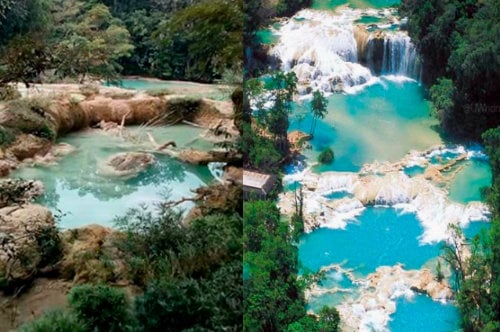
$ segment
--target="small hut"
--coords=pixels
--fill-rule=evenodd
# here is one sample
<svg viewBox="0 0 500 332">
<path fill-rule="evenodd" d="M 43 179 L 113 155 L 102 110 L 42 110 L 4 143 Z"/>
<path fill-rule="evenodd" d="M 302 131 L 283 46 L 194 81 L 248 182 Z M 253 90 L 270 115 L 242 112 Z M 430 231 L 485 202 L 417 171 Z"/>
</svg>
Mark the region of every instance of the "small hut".
<svg viewBox="0 0 500 332">
<path fill-rule="evenodd" d="M 270 193 L 274 186 L 276 180 L 274 175 L 267 174 L 244 170 L 243 175 L 243 194 L 244 200 L 259 199 L 266 199 L 268 194 Z"/>
</svg>

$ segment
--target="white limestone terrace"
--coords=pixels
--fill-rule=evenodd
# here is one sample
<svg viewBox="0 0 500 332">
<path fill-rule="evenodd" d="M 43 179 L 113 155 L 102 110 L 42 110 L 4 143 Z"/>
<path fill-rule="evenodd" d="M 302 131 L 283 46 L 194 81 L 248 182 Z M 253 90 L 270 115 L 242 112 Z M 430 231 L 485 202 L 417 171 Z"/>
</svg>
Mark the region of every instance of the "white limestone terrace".
<svg viewBox="0 0 500 332">
<path fill-rule="evenodd" d="M 462 146 L 455 149 L 463 152 L 450 161 L 450 166 L 437 167 L 429 162 L 432 157 L 449 152 L 451 150 L 440 147 L 429 151 L 409 153 L 403 160 L 390 164 L 367 164 L 360 173 L 342 172 L 328 172 L 316 174 L 309 168 L 302 172 L 284 176 L 284 183 L 300 182 L 303 186 L 305 221 L 305 228 L 308 233 L 318 227 L 327 227 L 344 229 L 348 222 L 354 222 L 367 206 L 387 206 L 392 207 L 403 213 L 414 213 L 425 230 L 419 239 L 422 244 L 428 244 L 448 240 L 450 235 L 448 225 L 453 224 L 465 227 L 472 221 L 489 221 L 490 213 L 488 206 L 481 202 L 471 202 L 464 204 L 452 201 L 448 197 L 448 192 L 442 182 L 449 180 L 441 174 L 448 172 L 462 160 L 473 157 L 483 158 L 480 152 L 465 150 Z M 293 192 L 287 192 L 280 195 L 279 206 L 283 213 L 291 215 L 295 211 Z M 420 165 L 426 168 L 424 174 L 410 177 L 401 170 L 416 164 Z M 334 192 L 342 192 L 349 193 L 353 197 L 346 197 L 332 200 L 325 197 Z"/>
</svg>

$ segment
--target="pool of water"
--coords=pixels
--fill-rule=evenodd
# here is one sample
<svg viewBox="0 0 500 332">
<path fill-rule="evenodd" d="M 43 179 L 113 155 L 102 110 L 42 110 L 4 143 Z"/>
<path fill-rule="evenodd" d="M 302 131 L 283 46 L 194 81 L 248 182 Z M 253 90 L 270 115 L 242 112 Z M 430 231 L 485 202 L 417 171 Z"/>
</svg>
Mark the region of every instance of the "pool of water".
<svg viewBox="0 0 500 332">
<path fill-rule="evenodd" d="M 316 171 L 321 172 L 333 170 L 338 171 L 359 171 L 363 164 L 378 161 L 397 161 L 412 149 L 423 150 L 431 146 L 442 143 L 442 139 L 436 129 L 438 121 L 430 116 L 429 104 L 424 98 L 424 89 L 415 81 L 397 81 L 382 78 L 380 83 L 368 87 L 356 94 L 334 94 L 328 97 L 328 113 L 325 119 L 318 121 L 314 136 L 310 142 L 313 149 L 304 151 L 305 155 L 311 160 L 315 161 L 320 152 L 326 147 L 332 147 L 335 154 L 335 159 L 333 163 L 316 167 Z M 309 110 L 309 102 L 305 101 L 296 105 L 291 119 L 290 130 L 297 130 L 310 131 L 312 117 Z M 299 114 L 305 114 L 305 118 L 300 120 Z"/>
<path fill-rule="evenodd" d="M 449 190 L 449 198 L 455 201 L 465 203 L 473 201 L 482 201 L 481 189 L 487 187 L 491 186 L 492 176 L 491 169 L 488 162 L 484 160 L 470 160 L 465 163 L 462 170 L 457 174 L 452 183 Z"/>
<path fill-rule="evenodd" d="M 366 24 L 373 24 L 380 23 L 384 21 L 382 18 L 374 16 L 364 15 L 359 19 L 355 21 L 355 23 Z"/>
<path fill-rule="evenodd" d="M 194 97 L 203 97 L 218 100 L 226 100 L 230 99 L 230 95 L 233 90 L 231 87 L 214 84 L 207 84 L 183 81 L 170 81 L 154 79 L 123 79 L 116 83 L 104 83 L 105 86 L 118 86 L 127 89 L 153 91 L 165 90 L 171 94 L 177 94 L 188 95 Z"/>
<path fill-rule="evenodd" d="M 433 300 L 429 297 L 424 295 L 418 295 L 410 299 L 403 298 L 398 298 L 396 302 L 397 309 L 395 313 L 391 316 L 391 320 L 388 327 L 391 332 L 420 332 L 424 331 L 431 332 L 448 332 L 461 331 L 459 324 L 460 319 L 458 311 L 456 307 L 450 304 L 444 304 Z"/>
<path fill-rule="evenodd" d="M 59 226 L 63 228 L 72 228 L 94 223 L 112 227 L 115 216 L 122 215 L 130 208 L 135 208 L 143 203 L 150 206 L 167 198 L 173 200 L 194 194 L 190 191 L 214 180 L 207 167 L 187 165 L 167 156 L 157 155 L 154 163 L 133 178 L 125 178 L 107 174 L 102 166 L 108 158 L 117 153 L 133 151 L 141 151 L 151 149 L 151 143 L 135 128 L 129 128 L 125 139 L 91 130 L 73 133 L 61 138 L 58 142 L 71 144 L 76 150 L 59 161 L 56 165 L 48 166 L 23 167 L 13 173 L 13 177 L 42 180 L 46 193 L 39 199 L 40 203 L 51 208 L 55 215 L 60 215 Z M 176 126 L 172 127 L 154 127 L 150 131 L 157 141 L 175 140 L 179 147 L 204 147 L 206 143 L 196 138 L 203 132 L 197 128 L 186 126 Z M 186 209 L 190 207 L 189 203 L 181 206 Z"/>
<path fill-rule="evenodd" d="M 354 8 L 374 8 L 379 9 L 387 7 L 392 7 L 399 6 L 401 0 L 314 0 L 312 8 L 326 10 L 333 9 L 339 6 L 347 4 Z"/>
<path fill-rule="evenodd" d="M 377 267 L 385 265 L 391 266 L 401 262 L 408 269 L 419 269 L 429 260 L 439 255 L 440 251 L 440 244 L 430 245 L 420 245 L 418 238 L 424 231 L 414 214 L 400 214 L 392 208 L 367 208 L 358 218 L 358 221 L 349 223 L 345 230 L 337 229 L 321 228 L 311 233 L 304 235 L 301 239 L 299 249 L 299 260 L 303 267 L 315 272 L 323 266 L 342 263 L 344 268 L 354 269 L 355 276 L 363 277 L 375 271 Z"/>
<path fill-rule="evenodd" d="M 279 36 L 275 34 L 273 30 L 271 29 L 260 29 L 256 34 L 257 39 L 259 43 L 266 44 L 268 45 L 276 42 L 279 40 Z"/>
<path fill-rule="evenodd" d="M 407 167 L 403 170 L 405 174 L 411 177 L 413 177 L 419 175 L 424 174 L 425 170 L 423 167 L 417 166 L 410 166 L 412 167 Z"/>
</svg>

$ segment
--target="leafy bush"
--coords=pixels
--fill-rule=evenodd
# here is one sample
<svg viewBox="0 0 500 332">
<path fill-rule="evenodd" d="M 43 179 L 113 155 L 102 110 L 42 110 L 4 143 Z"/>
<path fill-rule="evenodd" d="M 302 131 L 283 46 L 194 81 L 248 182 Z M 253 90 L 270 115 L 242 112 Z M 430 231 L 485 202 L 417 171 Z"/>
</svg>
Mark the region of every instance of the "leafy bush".
<svg viewBox="0 0 500 332">
<path fill-rule="evenodd" d="M 136 316 L 140 326 L 143 331 L 182 331 L 189 328 L 198 328 L 202 326 L 206 326 L 211 317 L 211 310 L 214 306 L 209 300 L 196 280 L 190 279 L 175 281 L 156 281 L 151 283 L 146 290 L 144 294 L 136 299 Z"/>
<path fill-rule="evenodd" d="M 68 299 L 70 306 L 74 311 L 79 319 L 87 323 L 88 331 L 103 332 L 113 332 L 128 331 L 133 321 L 129 308 L 129 304 L 125 292 L 106 285 L 87 285 L 78 286 L 72 289 L 69 294 Z"/>
<path fill-rule="evenodd" d="M 66 310 L 54 310 L 45 313 L 37 319 L 21 326 L 19 330 L 21 332 L 83 332 L 87 331 L 85 325 L 72 313 Z"/>
<path fill-rule="evenodd" d="M 20 98 L 22 96 L 21 95 L 18 90 L 14 87 L 10 85 L 0 85 L 0 101 L 8 101 Z"/>
<path fill-rule="evenodd" d="M 44 226 L 46 227 L 41 227 L 35 231 L 34 235 L 38 248 L 41 258 L 40 257 L 39 267 L 42 267 L 54 264 L 58 262 L 62 256 L 63 247 L 59 232 L 57 228 L 53 226 Z"/>
<path fill-rule="evenodd" d="M 333 151 L 329 146 L 322 151 L 318 157 L 318 162 L 322 163 L 323 164 L 329 164 L 333 162 L 334 158 L 334 153 Z"/>
<path fill-rule="evenodd" d="M 15 141 L 15 133 L 11 128 L 3 127 L 5 126 L 0 126 L 0 147 L 6 147 L 8 146 Z"/>
</svg>

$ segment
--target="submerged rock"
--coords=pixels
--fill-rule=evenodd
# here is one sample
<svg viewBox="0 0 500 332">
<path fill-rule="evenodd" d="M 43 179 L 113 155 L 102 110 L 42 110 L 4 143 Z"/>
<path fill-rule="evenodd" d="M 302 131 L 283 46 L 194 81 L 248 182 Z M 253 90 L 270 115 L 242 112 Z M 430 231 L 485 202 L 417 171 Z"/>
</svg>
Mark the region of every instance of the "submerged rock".
<svg viewBox="0 0 500 332">
<path fill-rule="evenodd" d="M 128 152 L 124 153 L 120 153 L 110 157 L 106 162 L 101 172 L 106 175 L 123 176 L 135 176 L 140 172 L 144 170 L 149 166 L 154 163 L 156 159 L 152 154 L 141 152 Z"/>
</svg>

